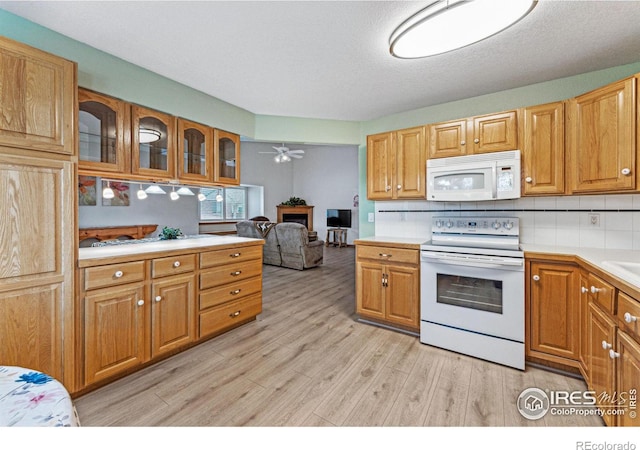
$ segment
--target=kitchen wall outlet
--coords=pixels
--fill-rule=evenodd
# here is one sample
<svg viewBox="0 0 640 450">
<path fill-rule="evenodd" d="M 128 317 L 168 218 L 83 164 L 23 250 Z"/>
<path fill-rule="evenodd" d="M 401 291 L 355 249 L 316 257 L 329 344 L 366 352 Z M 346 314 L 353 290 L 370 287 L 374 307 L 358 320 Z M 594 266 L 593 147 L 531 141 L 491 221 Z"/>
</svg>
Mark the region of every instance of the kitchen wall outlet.
<svg viewBox="0 0 640 450">
<path fill-rule="evenodd" d="M 589 213 L 588 215 L 589 219 L 589 223 L 591 227 L 600 227 L 600 214 L 598 213 Z"/>
<path fill-rule="evenodd" d="M 373 223 L 375 219 L 375 217 L 374 213 L 368 213 L 368 222 L 369 222 Z"/>
</svg>

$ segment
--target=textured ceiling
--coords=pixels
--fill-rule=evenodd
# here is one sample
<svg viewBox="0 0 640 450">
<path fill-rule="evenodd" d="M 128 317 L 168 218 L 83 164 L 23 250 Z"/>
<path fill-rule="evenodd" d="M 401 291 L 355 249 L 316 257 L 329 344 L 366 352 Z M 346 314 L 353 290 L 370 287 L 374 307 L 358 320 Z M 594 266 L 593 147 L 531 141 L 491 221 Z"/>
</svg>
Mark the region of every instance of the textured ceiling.
<svg viewBox="0 0 640 450">
<path fill-rule="evenodd" d="M 1 8 L 70 37 L 257 114 L 362 121 L 400 112 L 619 65 L 640 61 L 640 1 L 559 1 L 543 0 L 522 21 L 498 35 L 460 50 L 429 58 L 414 60 L 395 59 L 388 53 L 388 40 L 396 25 L 431 2 L 390 1 L 303 1 L 285 2 L 263 1 L 162 1 L 0 2 Z"/>
</svg>

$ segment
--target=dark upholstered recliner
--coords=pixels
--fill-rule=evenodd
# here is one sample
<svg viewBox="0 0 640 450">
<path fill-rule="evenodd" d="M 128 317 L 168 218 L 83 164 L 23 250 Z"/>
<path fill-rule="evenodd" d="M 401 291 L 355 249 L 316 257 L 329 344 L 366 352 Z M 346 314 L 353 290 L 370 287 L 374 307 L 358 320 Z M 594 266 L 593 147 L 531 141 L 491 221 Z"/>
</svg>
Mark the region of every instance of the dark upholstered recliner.
<svg viewBox="0 0 640 450">
<path fill-rule="evenodd" d="M 282 262 L 278 242 L 274 228 L 276 224 L 269 222 L 257 222 L 250 220 L 244 220 L 246 221 L 241 221 L 236 224 L 237 235 L 241 237 L 246 237 L 264 239 L 265 243 L 263 247 L 263 263 L 273 265 L 280 266 Z"/>
<path fill-rule="evenodd" d="M 318 240 L 309 242 L 308 231 L 304 225 L 298 223 L 288 222 L 275 224 L 270 222 L 256 222 L 248 220 L 236 223 L 237 236 L 264 239 L 266 243 L 263 247 L 263 263 L 301 270 L 323 264 L 323 257 L 324 241 Z"/>
</svg>

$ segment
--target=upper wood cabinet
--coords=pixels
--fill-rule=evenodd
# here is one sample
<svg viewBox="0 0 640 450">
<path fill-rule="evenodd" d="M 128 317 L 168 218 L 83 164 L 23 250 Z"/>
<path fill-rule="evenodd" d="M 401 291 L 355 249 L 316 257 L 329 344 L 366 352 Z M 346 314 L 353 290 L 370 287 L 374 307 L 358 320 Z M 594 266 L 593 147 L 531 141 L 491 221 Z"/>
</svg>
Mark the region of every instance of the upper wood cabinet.
<svg viewBox="0 0 640 450">
<path fill-rule="evenodd" d="M 218 184 L 233 185 L 240 185 L 240 139 L 238 135 L 217 129 L 214 132 L 214 159 L 215 161 L 214 182 Z"/>
<path fill-rule="evenodd" d="M 78 88 L 78 128 L 79 144 L 78 167 L 81 172 L 88 171 L 92 174 L 121 174 L 130 173 L 131 169 L 130 140 L 130 106 L 121 100 L 88 90 Z"/>
<path fill-rule="evenodd" d="M 574 193 L 581 193 L 630 190 L 636 189 L 636 78 L 628 78 L 569 100 L 568 122 L 569 144 L 570 189 Z"/>
<path fill-rule="evenodd" d="M 397 131 L 368 136 L 367 141 L 367 186 L 368 198 L 376 200 L 405 199 L 426 199 L 426 161 L 425 138 L 425 127 L 416 127 Z"/>
<path fill-rule="evenodd" d="M 563 194 L 565 190 L 564 174 L 565 170 L 564 131 L 564 102 L 556 102 L 548 104 L 529 107 L 519 111 L 519 115 L 521 135 L 521 145 L 523 164 L 522 170 L 524 195 L 548 195 Z"/>
<path fill-rule="evenodd" d="M 507 111 L 499 113 L 479 116 L 429 125 L 429 157 L 434 158 L 458 156 L 499 151 L 514 150 L 518 148 L 517 122 L 517 111 Z"/>
<path fill-rule="evenodd" d="M 75 139 L 76 69 L 76 63 L 61 58 L 4 37 L 0 37 L 0 122 L 0 144 L 13 147 L 71 155 L 75 154 Z"/>
<path fill-rule="evenodd" d="M 133 104 L 131 108 L 132 136 L 132 174 L 142 176 L 147 179 L 164 181 L 175 178 L 176 140 L 176 118 L 170 115 Z"/>
<path fill-rule="evenodd" d="M 177 123 L 178 127 L 178 177 L 180 180 L 191 181 L 198 183 L 211 183 L 213 180 L 213 174 L 214 170 L 213 161 L 214 147 L 213 143 L 214 133 L 213 129 L 207 126 L 179 118 Z"/>
</svg>

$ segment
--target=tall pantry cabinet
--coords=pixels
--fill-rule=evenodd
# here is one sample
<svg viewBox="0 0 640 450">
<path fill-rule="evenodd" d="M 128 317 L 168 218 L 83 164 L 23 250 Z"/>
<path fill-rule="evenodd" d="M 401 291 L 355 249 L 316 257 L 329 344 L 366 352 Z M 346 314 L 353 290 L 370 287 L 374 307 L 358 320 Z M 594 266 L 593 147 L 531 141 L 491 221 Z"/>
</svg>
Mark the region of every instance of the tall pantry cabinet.
<svg viewBox="0 0 640 450">
<path fill-rule="evenodd" d="M 0 343 L 0 364 L 20 366 L 44 372 L 58 379 L 71 389 L 74 383 L 73 354 L 74 269 L 76 254 L 76 142 L 74 124 L 77 84 L 77 67 L 75 63 L 0 36 Z"/>
</svg>

